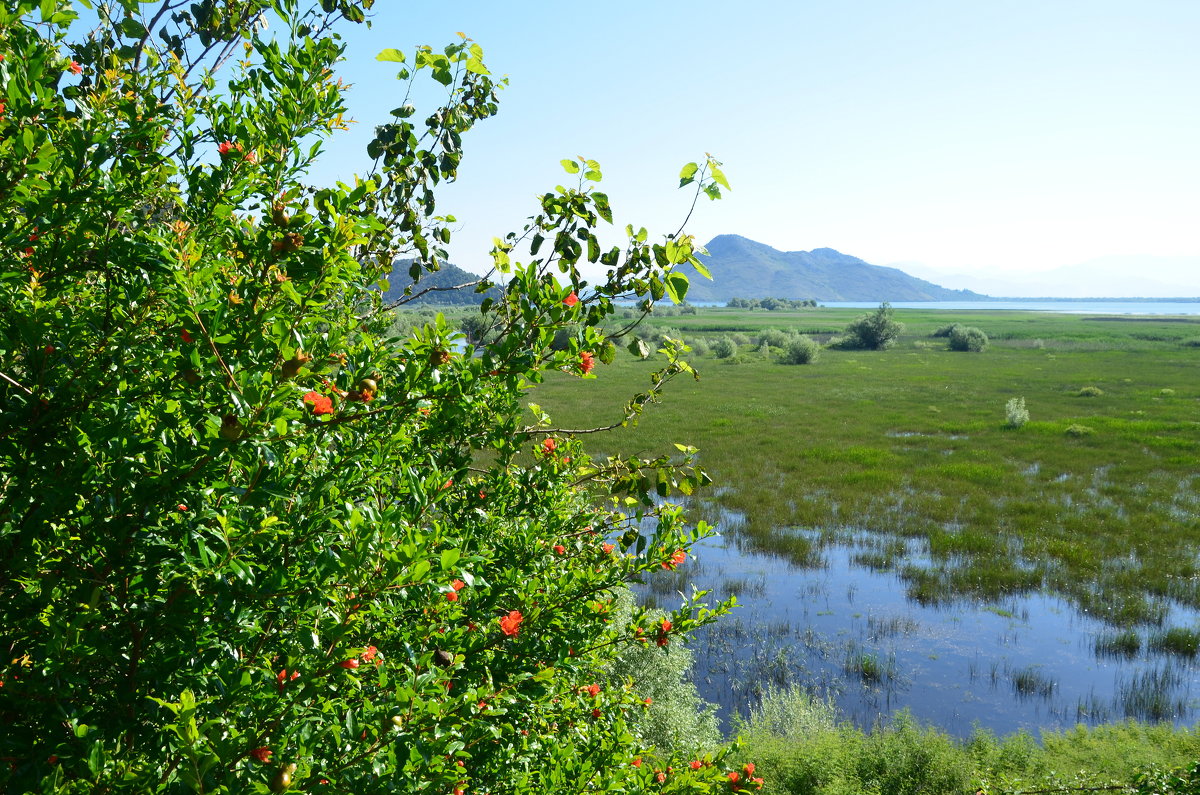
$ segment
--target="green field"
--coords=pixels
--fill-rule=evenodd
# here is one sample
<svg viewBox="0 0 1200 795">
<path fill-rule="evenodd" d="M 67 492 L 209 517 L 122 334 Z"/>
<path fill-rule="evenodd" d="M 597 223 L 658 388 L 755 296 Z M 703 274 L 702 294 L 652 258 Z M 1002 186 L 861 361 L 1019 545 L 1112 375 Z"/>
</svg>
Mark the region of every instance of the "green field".
<svg viewBox="0 0 1200 795">
<path fill-rule="evenodd" d="M 804 563 L 819 559 L 821 545 L 854 536 L 872 539 L 859 553 L 864 564 L 900 571 L 914 600 L 934 604 L 963 597 L 990 599 L 1043 588 L 1120 627 L 1159 628 L 1170 602 L 1200 607 L 1200 318 L 1102 316 L 1006 311 L 896 310 L 906 330 L 893 349 L 882 351 L 824 350 L 816 365 L 782 365 L 778 348 L 763 347 L 758 337 L 769 329 L 799 331 L 825 342 L 862 311 L 829 309 L 775 312 L 715 309 L 652 318 L 639 330 L 647 339 L 665 331 L 706 349 L 723 336 L 738 344 L 731 358 L 692 357 L 702 377 L 673 382 L 663 403 L 648 409 L 641 425 L 590 441 L 596 453 L 635 450 L 648 455 L 669 451 L 675 442 L 698 446 L 702 464 L 716 482 L 708 507 L 739 518 L 742 543 Z M 619 356 L 614 365 L 598 367 L 595 379 L 553 378 L 531 395 L 564 427 L 602 425 L 619 418 L 619 407 L 663 361 Z M 953 321 L 982 328 L 992 340 L 983 353 L 952 352 L 932 331 Z M 900 537 L 925 539 L 935 566 L 906 564 Z M 1023 396 L 1031 420 L 1021 428 L 1006 427 L 1005 404 Z"/>
</svg>

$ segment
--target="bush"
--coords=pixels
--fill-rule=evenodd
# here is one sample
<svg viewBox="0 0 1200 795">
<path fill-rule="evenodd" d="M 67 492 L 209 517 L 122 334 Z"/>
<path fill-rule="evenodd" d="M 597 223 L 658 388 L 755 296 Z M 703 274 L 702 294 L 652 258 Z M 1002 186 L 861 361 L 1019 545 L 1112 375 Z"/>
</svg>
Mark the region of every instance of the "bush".
<svg viewBox="0 0 1200 795">
<path fill-rule="evenodd" d="M 1082 397 L 1096 397 L 1103 396 L 1104 392 L 1099 388 L 1095 386 L 1086 386 L 1081 388 L 1077 391 L 1076 395 Z"/>
<path fill-rule="evenodd" d="M 974 327 L 958 326 L 949 334 L 949 349 L 956 351 L 981 352 L 989 345 L 988 335 L 980 329 Z"/>
<path fill-rule="evenodd" d="M 1079 424 L 1070 424 L 1065 430 L 1065 434 L 1074 438 L 1080 438 L 1092 435 L 1095 431 L 1091 427 Z"/>
<path fill-rule="evenodd" d="M 845 337 L 840 343 L 841 347 L 849 349 L 882 350 L 892 346 L 903 330 L 903 325 L 893 319 L 894 312 L 889 303 L 885 302 L 874 312 L 863 315 L 848 325 L 844 331 Z"/>
<path fill-rule="evenodd" d="M 793 339 L 788 345 L 783 359 L 784 363 L 796 365 L 817 363 L 822 347 L 815 341 L 806 335 L 802 335 Z"/>
<path fill-rule="evenodd" d="M 718 338 L 712 342 L 711 349 L 713 354 L 719 359 L 728 359 L 734 356 L 737 352 L 737 346 L 732 338 L 727 336 L 723 336 Z"/>
<path fill-rule="evenodd" d="M 938 328 L 929 336 L 936 338 L 948 338 L 956 329 L 961 328 L 961 324 L 957 323 L 948 324 Z"/>
<path fill-rule="evenodd" d="M 672 787 L 728 791 L 723 748 L 698 772 L 667 752 L 647 754 L 629 730 L 643 698 L 603 679 L 612 659 L 644 637 L 660 654 L 706 620 L 692 599 L 659 618 L 635 609 L 618 624 L 608 615 L 623 585 L 679 558 L 701 534 L 657 493 L 692 492 L 707 479 L 685 461 L 630 459 L 587 475 L 600 491 L 628 499 L 631 515 L 595 505 L 576 491 L 590 460 L 582 442 L 527 423 L 524 386 L 558 370 L 580 375 L 618 354 L 601 329 L 617 309 L 612 299 L 683 277 L 657 262 L 697 262 L 683 235 L 664 244 L 633 240 L 601 284 L 589 285 L 566 262 L 610 212 L 606 196 L 593 190 L 600 166 L 566 161 L 575 188 L 549 193 L 528 222 L 552 242 L 540 261 L 513 264 L 501 243 L 492 256 L 507 291 L 479 311 L 495 331 L 471 356 L 459 353 L 463 335 L 439 314 L 398 338 L 376 285 L 400 253 L 414 254 L 413 279 L 437 269 L 452 231 L 435 203 L 436 186 L 456 180 L 462 136 L 497 110 L 498 88 L 469 39 L 408 58 L 400 92 L 442 97 L 445 107 L 399 108 L 368 144 L 371 179 L 310 185 L 313 158 L 342 125 L 345 86 L 334 73 L 346 47 L 336 27 L 365 17 L 367 0 L 172 4 L 174 15 L 122 0 L 76 26 L 70 2 L 13 0 L 0 7 L 0 305 L 0 617 L 5 649 L 0 672 L 0 792 L 563 792 L 579 781 L 595 791 L 645 791 L 656 767 L 676 766 Z M 668 361 L 627 409 L 630 420 L 685 364 L 668 351 Z M 700 194 L 719 195 L 719 163 L 685 167 Z"/>
<path fill-rule="evenodd" d="M 789 333 L 781 329 L 775 328 L 768 328 L 761 332 L 756 340 L 760 346 L 768 346 L 778 348 L 785 348 L 793 337 Z"/>
<path fill-rule="evenodd" d="M 1029 421 L 1029 415 L 1025 405 L 1025 401 L 1023 397 L 1015 397 L 1008 400 L 1005 407 L 1006 415 L 1006 425 L 1011 428 L 1021 428 Z"/>
</svg>

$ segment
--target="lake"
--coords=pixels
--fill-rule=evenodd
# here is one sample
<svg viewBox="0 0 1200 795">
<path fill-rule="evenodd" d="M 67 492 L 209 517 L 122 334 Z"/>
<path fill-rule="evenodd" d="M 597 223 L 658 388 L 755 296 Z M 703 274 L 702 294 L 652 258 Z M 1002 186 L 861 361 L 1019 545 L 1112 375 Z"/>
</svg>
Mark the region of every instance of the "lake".
<svg viewBox="0 0 1200 795">
<path fill-rule="evenodd" d="M 1200 315 L 1200 301 L 1195 300 L 1179 301 L 1144 301 L 1123 299 L 1103 300 L 1057 300 L 1014 299 L 1010 300 L 941 302 L 894 302 L 890 304 L 895 308 L 962 310 L 1016 310 L 1058 312 L 1080 314 L 1164 315 Z M 879 302 L 821 302 L 822 307 L 875 309 Z"/>
</svg>

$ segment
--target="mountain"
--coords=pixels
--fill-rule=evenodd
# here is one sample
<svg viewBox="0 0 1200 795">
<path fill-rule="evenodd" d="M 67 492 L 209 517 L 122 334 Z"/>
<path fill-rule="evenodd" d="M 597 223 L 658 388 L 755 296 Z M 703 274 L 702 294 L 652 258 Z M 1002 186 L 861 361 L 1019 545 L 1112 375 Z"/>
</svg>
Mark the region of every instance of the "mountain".
<svg viewBox="0 0 1200 795">
<path fill-rule="evenodd" d="M 409 270 L 412 259 L 398 259 L 393 264 L 392 271 L 388 278 L 389 288 L 384 296 L 386 302 L 393 303 L 403 298 L 405 289 L 411 287 L 413 296 L 425 290 L 430 291 L 407 302 L 404 306 L 433 305 L 478 305 L 486 298 L 499 299 L 500 287 L 492 286 L 482 293 L 476 292 L 475 286 L 460 287 L 460 285 L 477 283 L 483 278 L 451 264 L 443 263 L 438 271 L 423 273 L 419 284 L 414 285 Z"/>
<path fill-rule="evenodd" d="M 783 252 L 740 236 L 727 234 L 715 237 L 706 245 L 710 256 L 701 259 L 713 275 L 713 282 L 703 278 L 689 267 L 685 271 L 691 284 L 687 296 L 689 301 L 724 302 L 736 297 L 749 298 L 770 297 L 832 301 L 943 301 L 986 300 L 986 296 L 966 290 L 950 290 L 911 276 L 895 268 L 876 266 L 829 248 L 820 248 L 809 251 Z"/>
</svg>

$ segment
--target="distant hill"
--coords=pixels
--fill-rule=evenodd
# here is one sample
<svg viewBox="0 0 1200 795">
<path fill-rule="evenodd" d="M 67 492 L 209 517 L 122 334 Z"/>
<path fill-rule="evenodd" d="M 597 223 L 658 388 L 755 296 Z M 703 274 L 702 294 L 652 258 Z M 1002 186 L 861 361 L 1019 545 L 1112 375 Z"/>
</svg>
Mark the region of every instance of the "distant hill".
<svg viewBox="0 0 1200 795">
<path fill-rule="evenodd" d="M 476 292 L 474 286 L 455 289 L 461 285 L 479 281 L 482 277 L 464 270 L 452 264 L 444 263 L 438 271 L 424 274 L 418 284 L 414 286 L 408 272 L 412 259 L 401 259 L 394 262 L 391 274 L 388 279 L 389 288 L 385 294 L 385 301 L 390 303 L 403 299 L 405 289 L 411 286 L 414 295 L 424 290 L 431 291 L 408 302 L 404 306 L 437 305 L 478 305 L 486 298 L 499 299 L 500 289 L 494 286 L 483 293 Z"/>
<path fill-rule="evenodd" d="M 860 259 L 826 247 L 807 251 L 784 252 L 737 235 L 719 235 L 707 244 L 709 257 L 702 260 L 714 276 L 711 282 L 687 268 L 690 284 L 687 296 L 688 301 L 707 301 L 724 303 L 733 298 L 763 298 L 814 299 L 826 301 L 952 301 L 987 300 L 986 296 L 966 290 L 951 290 L 909 275 L 895 268 L 871 265 Z"/>
</svg>

